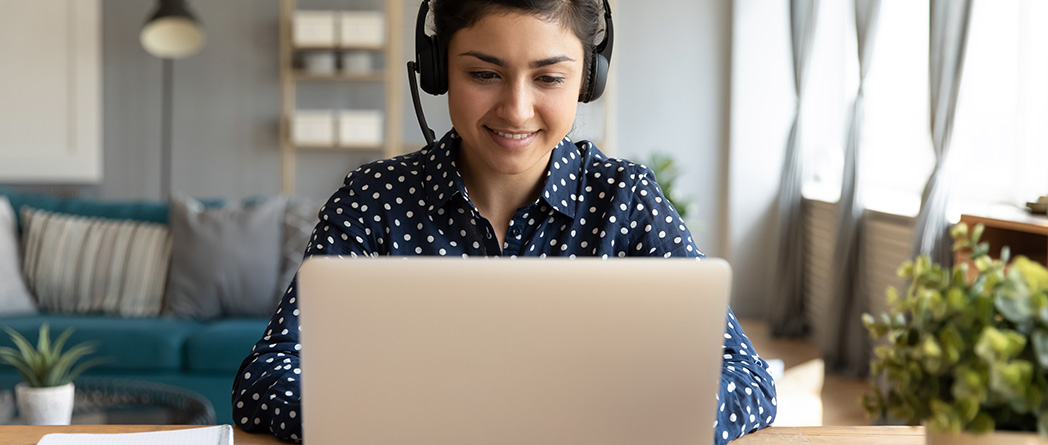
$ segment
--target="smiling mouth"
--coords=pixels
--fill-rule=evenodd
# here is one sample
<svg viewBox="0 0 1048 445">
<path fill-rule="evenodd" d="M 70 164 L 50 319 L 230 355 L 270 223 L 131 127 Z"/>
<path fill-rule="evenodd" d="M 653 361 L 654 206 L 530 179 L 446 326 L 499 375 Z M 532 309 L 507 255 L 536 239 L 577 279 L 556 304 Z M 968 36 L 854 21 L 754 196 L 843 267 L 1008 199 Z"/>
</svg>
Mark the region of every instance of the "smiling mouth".
<svg viewBox="0 0 1048 445">
<path fill-rule="evenodd" d="M 524 139 L 533 135 L 537 133 L 537 131 L 533 132 L 519 133 L 509 133 L 489 128 L 489 132 L 490 131 L 499 136 L 505 138 L 515 140 L 519 140 Z"/>
</svg>

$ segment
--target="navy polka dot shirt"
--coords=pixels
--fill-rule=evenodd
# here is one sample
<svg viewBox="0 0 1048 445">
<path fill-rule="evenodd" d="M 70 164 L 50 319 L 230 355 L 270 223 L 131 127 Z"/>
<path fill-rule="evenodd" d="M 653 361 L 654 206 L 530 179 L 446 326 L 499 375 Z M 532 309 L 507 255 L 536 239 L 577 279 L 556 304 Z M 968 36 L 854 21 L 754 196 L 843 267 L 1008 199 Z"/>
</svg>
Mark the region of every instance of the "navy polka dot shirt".
<svg viewBox="0 0 1048 445">
<path fill-rule="evenodd" d="M 619 256 L 703 257 L 678 214 L 664 197 L 650 169 L 627 161 L 607 158 L 589 142 L 572 143 L 567 137 L 553 149 L 544 186 L 537 201 L 518 209 L 500 246 L 494 229 L 472 203 L 456 165 L 459 137 L 453 129 L 430 149 L 364 165 L 348 175 L 343 185 L 322 208 L 305 255 L 332 255 L 551 256 Z M 301 440 L 298 352 L 300 348 L 296 285 L 293 281 L 261 338 L 238 371 L 232 394 L 234 422 L 246 431 L 268 431 L 282 439 Z M 764 361 L 759 358 L 729 309 L 727 316 L 720 392 L 717 397 L 718 415 L 714 421 L 716 443 L 721 444 L 772 423 L 776 410 L 775 388 Z"/>
</svg>

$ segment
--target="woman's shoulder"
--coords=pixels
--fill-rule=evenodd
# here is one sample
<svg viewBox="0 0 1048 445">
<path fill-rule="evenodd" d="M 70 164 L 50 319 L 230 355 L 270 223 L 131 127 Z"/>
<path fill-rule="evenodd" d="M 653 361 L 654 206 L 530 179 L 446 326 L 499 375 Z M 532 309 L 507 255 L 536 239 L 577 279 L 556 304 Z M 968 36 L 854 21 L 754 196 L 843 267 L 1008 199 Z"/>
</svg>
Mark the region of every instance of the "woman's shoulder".
<svg viewBox="0 0 1048 445">
<path fill-rule="evenodd" d="M 590 183 L 600 183 L 620 187 L 616 184 L 633 184 L 653 178 L 652 170 L 643 164 L 633 162 L 627 159 L 610 157 L 603 153 L 596 145 L 589 141 L 584 140 L 574 143 L 581 154 L 581 170 Z"/>
<path fill-rule="evenodd" d="M 407 183 L 412 178 L 418 176 L 422 168 L 421 159 L 426 155 L 426 148 L 417 151 L 388 158 L 364 163 L 347 175 L 344 182 L 344 186 L 358 189 L 363 186 L 373 187 L 379 185 L 383 187 L 387 185 L 394 186 Z"/>
</svg>

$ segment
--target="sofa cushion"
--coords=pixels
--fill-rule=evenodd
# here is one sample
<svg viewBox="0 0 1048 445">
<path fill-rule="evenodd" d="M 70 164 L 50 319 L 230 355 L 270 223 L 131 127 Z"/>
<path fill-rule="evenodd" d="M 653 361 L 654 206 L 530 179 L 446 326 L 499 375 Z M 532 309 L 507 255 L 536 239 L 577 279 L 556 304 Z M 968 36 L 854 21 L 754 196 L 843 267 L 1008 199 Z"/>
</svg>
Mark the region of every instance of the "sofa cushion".
<svg viewBox="0 0 1048 445">
<path fill-rule="evenodd" d="M 25 254 L 23 270 L 29 287 L 32 291 L 42 311 L 58 312 L 107 313 L 128 316 L 155 316 L 160 312 L 171 249 L 171 238 L 167 226 L 161 224 L 78 216 L 48 212 L 24 206 L 22 216 L 25 226 L 24 238 Z"/>
<path fill-rule="evenodd" d="M 319 220 L 318 214 L 322 203 L 306 198 L 295 197 L 289 199 L 283 218 L 283 232 L 280 255 L 281 266 L 277 284 L 275 300 L 279 301 L 283 296 L 296 275 L 301 263 L 312 232 Z"/>
<path fill-rule="evenodd" d="M 7 198 L 0 195 L 0 315 L 28 314 L 37 312 L 36 305 L 23 279 L 21 263 L 14 211 L 11 207 Z"/>
<path fill-rule="evenodd" d="M 28 315 L 24 316 L 0 318 L 0 325 L 13 328 L 35 344 L 42 323 L 49 323 L 52 334 L 56 336 L 71 326 L 74 330 L 67 343 L 67 347 L 86 341 L 96 341 L 96 352 L 88 357 L 101 357 L 108 360 L 97 367 L 97 371 L 118 370 L 122 372 L 144 371 L 153 372 L 177 372 L 184 369 L 183 356 L 183 345 L 191 334 L 203 326 L 200 322 L 159 318 L 125 318 L 93 316 Z M 8 335 L 0 335 L 0 346 L 14 346 Z M 0 368 L 11 369 L 5 362 Z"/>
<path fill-rule="evenodd" d="M 192 373 L 217 373 L 232 376 L 236 373 L 243 359 L 248 356 L 253 345 L 258 341 L 267 325 L 269 319 L 223 319 L 213 323 L 209 323 L 193 333 L 186 341 L 185 354 L 186 369 Z"/>
<path fill-rule="evenodd" d="M 276 289 L 280 263 L 280 247 L 283 216 L 287 200 L 281 197 L 269 199 L 255 206 L 229 206 L 219 209 L 206 210 L 200 202 L 192 198 L 176 195 L 172 203 L 170 224 L 174 242 L 168 283 L 164 298 L 164 314 L 182 318 L 212 319 L 224 316 L 269 316 L 276 307 Z"/>
</svg>

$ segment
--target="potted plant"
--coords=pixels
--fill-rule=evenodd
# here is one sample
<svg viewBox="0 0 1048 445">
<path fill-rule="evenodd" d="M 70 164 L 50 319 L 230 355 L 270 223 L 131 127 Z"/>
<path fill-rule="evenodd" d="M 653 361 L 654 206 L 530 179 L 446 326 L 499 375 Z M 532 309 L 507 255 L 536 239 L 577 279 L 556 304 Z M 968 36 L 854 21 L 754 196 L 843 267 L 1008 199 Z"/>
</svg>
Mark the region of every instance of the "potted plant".
<svg viewBox="0 0 1048 445">
<path fill-rule="evenodd" d="M 97 364 L 99 359 L 93 359 L 77 364 L 80 359 L 94 351 L 94 346 L 89 343 L 82 343 L 63 351 L 65 343 L 73 332 L 73 328 L 65 329 L 52 344 L 49 334 L 49 327 L 45 322 L 40 329 L 36 348 L 24 337 L 9 327 L 5 329 L 18 349 L 7 347 L 0 347 L 0 358 L 14 367 L 20 373 L 24 381 L 14 386 L 17 404 L 23 420 L 29 425 L 66 425 L 70 423 L 73 406 L 74 392 L 73 379 L 85 370 Z"/>
<path fill-rule="evenodd" d="M 646 166 L 650 168 L 654 174 L 656 179 L 666 198 L 682 218 L 686 217 L 691 203 L 684 197 L 678 195 L 675 185 L 680 173 L 673 157 L 660 152 L 656 152 L 651 155 L 649 159 L 643 162 Z"/>
<path fill-rule="evenodd" d="M 949 270 L 923 256 L 903 264 L 898 273 L 911 281 L 903 297 L 892 287 L 887 293 L 889 312 L 877 318 L 865 313 L 862 322 L 875 340 L 885 340 L 874 348 L 875 357 L 871 362 L 872 392 L 863 397 L 863 404 L 871 415 L 902 420 L 910 424 L 926 423 L 929 443 L 1027 443 L 1048 444 L 1048 268 L 1021 256 L 1010 260 L 1008 247 L 1003 248 L 1000 259 L 990 258 L 988 244 L 978 242 L 984 228 L 978 224 L 971 231 L 963 223 L 951 229 L 955 251 L 970 255 L 969 259 Z"/>
</svg>

